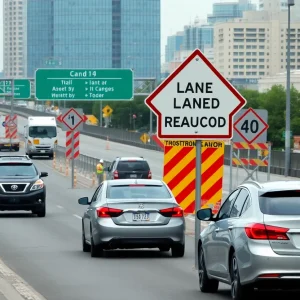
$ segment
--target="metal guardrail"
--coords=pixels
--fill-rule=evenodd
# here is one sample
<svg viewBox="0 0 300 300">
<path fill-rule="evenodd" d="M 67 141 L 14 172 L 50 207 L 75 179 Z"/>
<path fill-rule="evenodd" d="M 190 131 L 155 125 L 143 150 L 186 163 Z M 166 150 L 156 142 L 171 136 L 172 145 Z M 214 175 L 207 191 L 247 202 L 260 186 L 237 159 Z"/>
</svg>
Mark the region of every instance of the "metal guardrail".
<svg viewBox="0 0 300 300">
<path fill-rule="evenodd" d="M 108 138 L 110 141 L 150 150 L 162 151 L 163 150 L 152 141 L 148 144 L 143 144 L 140 140 L 141 133 L 130 132 L 118 129 L 106 128 L 102 128 L 95 126 L 84 124 L 82 134 L 89 136 L 106 140 Z M 284 175 L 284 152 L 272 150 L 271 157 L 271 173 L 273 174 Z M 291 153 L 291 166 L 289 175 L 293 177 L 300 177 L 300 153 Z M 53 114 L 26 108 L 16 107 L 13 110 L 18 114 L 24 117 L 33 116 L 53 116 Z M 93 158 L 80 154 L 80 157 L 76 163 L 79 169 L 81 163 L 96 168 L 96 162 L 100 158 Z M 230 165 L 230 147 L 226 145 L 225 148 L 225 165 Z M 10 112 L 8 105 L 0 104 L 0 111 Z M 240 150 L 241 157 L 248 157 L 248 153 L 247 150 Z M 254 150 L 250 152 L 250 158 L 256 158 L 258 153 Z M 261 167 L 258 171 L 266 172 L 268 168 Z M 60 152 L 64 152 L 63 147 L 59 147 L 57 151 Z"/>
<path fill-rule="evenodd" d="M 144 144 L 140 139 L 142 133 L 132 132 L 119 129 L 111 128 L 105 128 L 97 126 L 90 125 L 84 124 L 81 133 L 89 136 L 106 140 L 108 138 L 110 141 L 125 144 L 136 147 L 158 151 L 162 151 L 158 145 L 154 141 L 150 140 L 150 143 Z M 22 107 L 14 106 L 14 112 L 24 117 L 33 116 L 53 116 L 55 115 L 44 111 L 36 110 Z M 10 106 L 4 104 L 0 104 L 0 111 L 5 111 L 10 112 Z"/>
</svg>

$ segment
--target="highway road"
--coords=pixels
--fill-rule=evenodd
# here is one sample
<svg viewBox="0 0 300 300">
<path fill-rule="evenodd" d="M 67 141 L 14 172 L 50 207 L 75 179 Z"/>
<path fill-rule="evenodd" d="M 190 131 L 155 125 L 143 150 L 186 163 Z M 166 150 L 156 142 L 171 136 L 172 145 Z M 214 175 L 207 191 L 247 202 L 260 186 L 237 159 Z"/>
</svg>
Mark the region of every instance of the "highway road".
<svg viewBox="0 0 300 300">
<path fill-rule="evenodd" d="M 0 254 L 3 261 L 48 300 L 93 300 L 97 299 L 114 300 L 126 299 L 137 300 L 170 299 L 174 300 L 211 299 L 229 299 L 228 288 L 222 285 L 220 295 L 212 296 L 200 295 L 198 288 L 197 275 L 193 268 L 194 257 L 193 248 L 193 238 L 188 236 L 186 242 L 186 254 L 184 258 L 175 259 L 168 254 L 160 254 L 158 250 L 122 251 L 109 252 L 105 258 L 91 258 L 89 253 L 82 253 L 81 248 L 81 216 L 85 208 L 77 204 L 77 198 L 84 196 L 92 196 L 93 189 L 79 189 L 73 190 L 66 188 L 69 184 L 69 179 L 52 170 L 44 160 L 34 160 L 39 170 L 49 172 L 49 177 L 45 179 L 47 186 L 47 218 L 38 218 L 26 213 L 0 213 Z M 224 292 L 227 297 L 223 297 Z"/>
<path fill-rule="evenodd" d="M 81 216 L 86 208 L 77 204 L 77 198 L 84 196 L 92 196 L 94 189 L 78 188 L 74 190 L 70 189 L 70 179 L 53 170 L 48 160 L 36 159 L 35 162 L 39 170 L 49 172 L 49 177 L 45 178 L 47 186 L 47 218 L 37 218 L 25 212 L 15 213 L 0 213 L 0 255 L 2 260 L 14 271 L 23 278 L 36 290 L 48 300 L 93 300 L 97 299 L 114 300 L 126 299 L 137 300 L 151 300 L 155 299 L 174 300 L 230 300 L 229 287 L 221 284 L 219 293 L 214 295 L 204 294 L 199 292 L 197 273 L 193 269 L 194 260 L 193 237 L 186 236 L 186 255 L 182 258 L 173 258 L 168 254 L 161 254 L 158 250 L 120 251 L 108 252 L 105 258 L 91 258 L 89 253 L 83 253 L 81 249 Z M 100 156 L 107 160 L 113 158 L 117 155 L 142 155 L 149 160 L 156 177 L 161 176 L 162 154 L 152 151 L 146 151 L 123 145 L 111 143 L 111 150 L 105 150 L 105 141 L 82 136 L 81 141 L 81 152 L 88 155 Z M 19 122 L 20 131 L 25 124 L 24 119 Z M 65 142 L 60 132 L 60 146 Z"/>
<path fill-rule="evenodd" d="M 104 160 L 111 161 L 118 156 L 142 156 L 148 160 L 153 174 L 153 178 L 158 179 L 162 179 L 163 171 L 163 153 L 158 151 L 144 149 L 118 143 L 109 142 L 109 146 L 110 150 L 106 150 L 107 141 L 83 135 L 80 135 L 80 153 L 89 156 L 97 158 L 103 158 Z M 233 176 L 233 186 L 237 186 L 239 184 L 246 178 L 247 174 L 241 167 L 237 173 L 234 167 Z M 229 178 L 230 170 L 229 166 L 224 166 L 223 189 L 223 193 L 224 195 L 228 194 L 229 186 Z M 24 131 L 24 127 L 27 123 L 27 119 L 19 116 L 18 121 L 18 130 L 22 135 Z M 65 147 L 65 133 L 59 127 L 58 132 L 58 144 L 63 147 Z M 258 179 L 261 183 L 267 181 L 267 173 L 258 172 Z M 271 180 L 286 180 L 283 176 L 271 174 Z M 296 179 L 294 178 L 290 178 L 287 180 Z M 297 177 L 296 180 L 300 180 Z"/>
<path fill-rule="evenodd" d="M 174 300 L 230 300 L 229 286 L 221 284 L 219 293 L 212 295 L 203 294 L 199 291 L 197 273 L 193 269 L 194 260 L 193 237 L 186 236 L 186 255 L 182 258 L 173 258 L 168 254 L 161 254 L 158 250 L 116 251 L 107 252 L 106 257 L 100 258 L 91 258 L 89 253 L 81 252 L 81 217 L 85 208 L 77 204 L 77 198 L 84 196 L 90 196 L 94 193 L 92 189 L 79 188 L 74 190 L 66 188 L 69 184 L 69 179 L 55 171 L 44 160 L 34 160 L 39 170 L 49 172 L 49 177 L 45 178 L 47 186 L 47 216 L 43 218 L 34 217 L 30 214 L 25 212 L 0 213 L 0 255 L 2 260 L 31 286 L 48 300 L 93 300 L 97 299 L 114 300 L 126 299 L 137 300 L 151 300 L 155 299 Z"/>
</svg>

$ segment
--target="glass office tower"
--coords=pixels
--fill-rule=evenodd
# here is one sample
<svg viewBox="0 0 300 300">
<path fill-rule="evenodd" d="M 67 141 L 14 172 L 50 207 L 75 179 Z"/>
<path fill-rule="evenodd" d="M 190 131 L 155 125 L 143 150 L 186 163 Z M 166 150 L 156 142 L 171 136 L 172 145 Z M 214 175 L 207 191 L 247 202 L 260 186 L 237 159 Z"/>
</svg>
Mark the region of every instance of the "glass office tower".
<svg viewBox="0 0 300 300">
<path fill-rule="evenodd" d="M 28 76 L 32 77 L 36 68 L 48 67 L 49 58 L 53 60 L 53 66 L 64 68 L 133 68 L 136 78 L 147 77 L 160 78 L 160 0 L 72 0 L 68 1 L 62 0 L 27 0 L 27 52 Z"/>
</svg>

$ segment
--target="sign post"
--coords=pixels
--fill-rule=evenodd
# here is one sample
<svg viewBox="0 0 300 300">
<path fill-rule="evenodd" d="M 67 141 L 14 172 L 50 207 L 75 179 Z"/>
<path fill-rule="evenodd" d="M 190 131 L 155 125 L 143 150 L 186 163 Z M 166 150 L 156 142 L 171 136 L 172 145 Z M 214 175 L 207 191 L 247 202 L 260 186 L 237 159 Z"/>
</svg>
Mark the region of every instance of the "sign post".
<svg viewBox="0 0 300 300">
<path fill-rule="evenodd" d="M 66 138 L 66 158 L 71 160 L 71 181 L 72 189 L 75 187 L 74 182 L 74 177 L 75 161 L 79 156 L 79 152 L 77 149 L 79 146 L 79 131 L 81 131 L 83 127 L 83 123 L 85 123 L 88 119 L 83 113 L 83 109 L 77 109 L 72 108 L 68 109 L 63 109 L 62 114 L 57 117 L 57 119 L 60 124 L 63 131 L 67 131 Z M 69 133 L 71 133 L 71 141 L 69 138 Z M 75 144 L 75 140 L 78 136 L 78 140 Z M 71 149 L 69 147 L 70 142 L 71 142 Z M 74 133 L 76 130 L 76 138 Z"/>
<path fill-rule="evenodd" d="M 256 170 L 256 180 L 258 180 L 258 175 L 259 167 L 268 168 L 267 175 L 268 173 L 268 182 L 270 177 L 269 171 L 270 165 L 270 145 L 267 144 L 267 131 L 269 127 L 268 122 L 268 111 L 263 109 L 255 109 L 249 108 L 240 110 L 235 116 L 234 121 L 234 132 L 230 147 L 230 174 L 229 191 L 233 191 L 233 166 L 236 166 L 236 171 L 237 185 L 238 183 L 238 172 L 240 166 L 247 174 L 247 181 L 249 178 L 254 180 L 253 175 Z M 248 153 L 247 157 L 240 156 L 240 150 Z M 255 167 L 253 172 L 250 167 Z"/>
<path fill-rule="evenodd" d="M 73 190 L 74 187 L 74 171 L 75 167 L 74 152 L 74 132 L 72 129 L 71 134 L 71 138 L 72 142 L 71 147 L 72 152 L 71 157 L 71 186 Z"/>
<path fill-rule="evenodd" d="M 158 119 L 158 139 L 196 140 L 196 200 L 195 198 L 196 215 L 201 205 L 201 140 L 218 140 L 231 139 L 233 134 L 233 117 L 247 102 L 238 92 L 213 66 L 202 53 L 198 48 L 164 81 L 157 88 L 145 101 L 146 105 L 155 113 Z M 198 269 L 198 245 L 201 228 L 200 220 L 195 217 L 195 268 Z"/>
</svg>

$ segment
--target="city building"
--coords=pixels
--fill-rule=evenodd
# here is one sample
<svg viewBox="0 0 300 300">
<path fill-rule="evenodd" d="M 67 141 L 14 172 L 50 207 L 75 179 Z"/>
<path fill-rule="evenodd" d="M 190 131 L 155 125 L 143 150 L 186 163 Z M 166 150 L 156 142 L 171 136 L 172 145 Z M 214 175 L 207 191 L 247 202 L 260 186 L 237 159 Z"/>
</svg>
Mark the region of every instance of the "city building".
<svg viewBox="0 0 300 300">
<path fill-rule="evenodd" d="M 221 1 L 213 3 L 213 13 L 209 15 L 208 14 L 207 20 L 208 24 L 212 24 L 211 25 L 228 21 L 230 21 L 235 18 L 240 18 L 243 16 L 243 12 L 246 11 L 255 11 L 256 9 L 256 5 L 251 3 L 251 0 L 240 0 L 237 2 L 221 2 Z"/>
<path fill-rule="evenodd" d="M 204 51 L 204 49 L 209 48 L 213 48 L 214 38 L 214 31 L 213 26 L 201 23 L 199 19 L 197 18 L 196 18 L 193 24 L 184 27 L 183 46 L 183 50 L 193 50 L 197 48 L 201 49 L 201 51 Z"/>
<path fill-rule="evenodd" d="M 178 32 L 174 35 L 170 36 L 167 37 L 167 44 L 165 48 L 165 62 L 168 62 L 173 61 L 175 52 L 181 50 L 181 49 L 183 42 L 183 32 Z"/>
<path fill-rule="evenodd" d="M 286 88 L 287 82 L 287 75 L 286 71 L 281 73 L 276 74 L 273 76 L 267 76 L 258 80 L 258 91 L 261 92 L 266 92 L 272 88 L 272 86 L 276 85 L 280 85 Z M 300 70 L 293 70 L 290 77 L 292 86 L 299 91 L 300 91 Z"/>
<path fill-rule="evenodd" d="M 288 4 L 287 6 L 288 0 L 259 0 L 259 11 L 268 10 L 277 10 L 275 11 L 281 10 L 283 11 L 288 9 Z"/>
<path fill-rule="evenodd" d="M 67 68 L 132 68 L 136 78 L 160 78 L 160 0 L 103 0 L 99 1 L 91 0 L 74 0 L 70 1 L 58 0 L 45 0 L 41 1 L 31 0 L 22 0 L 24 4 L 23 20 L 27 20 L 23 27 L 26 31 L 23 50 L 19 51 L 28 69 L 22 75 L 33 77 L 36 69 L 48 67 Z M 9 3 L 18 3 L 19 1 L 3 0 L 7 3 L 5 12 L 9 12 L 10 7 Z M 5 48 L 5 55 L 10 57 L 11 49 Z M 7 31 L 7 36 L 13 37 L 14 28 L 13 24 L 11 33 Z M 9 59 L 5 70 L 13 68 Z M 16 12 L 22 18 L 21 5 Z M 20 59 L 13 62 L 20 67 Z M 18 69 L 17 74 L 22 74 Z M 18 32 L 16 38 L 20 38 Z"/>
<path fill-rule="evenodd" d="M 288 10 L 288 0 L 259 0 L 259 11 L 268 10 L 268 11 L 272 11 L 275 13 L 279 11 L 284 11 Z M 291 7 L 291 21 L 294 22 L 300 21 L 300 0 L 294 0 L 295 5 Z"/>
<path fill-rule="evenodd" d="M 26 73 L 26 63 L 25 59 L 26 53 L 26 27 L 24 15 L 24 10 L 25 0 L 12 1 L 10 0 L 3 0 L 3 61 L 4 65 L 3 68 L 4 76 L 7 78 L 22 78 Z"/>
<path fill-rule="evenodd" d="M 175 52 L 174 59 L 174 60 L 169 62 L 162 65 L 162 77 L 165 78 L 168 76 L 178 68 L 185 59 L 191 55 L 194 50 L 195 49 L 191 50 L 182 50 Z M 208 60 L 213 64 L 214 62 L 214 49 L 212 48 L 205 48 L 203 52 L 203 53 Z"/>
<path fill-rule="evenodd" d="M 252 11 L 244 12 L 244 17 L 239 19 L 224 23 L 215 24 L 215 37 L 214 41 L 215 57 L 214 62 L 217 69 L 236 86 L 243 86 L 258 88 L 258 80 L 263 77 L 268 76 L 273 76 L 286 70 L 287 22 L 287 11 L 268 11 L 267 10 L 254 12 Z M 300 22 L 295 22 L 291 24 L 291 70 L 300 69 Z"/>
</svg>

